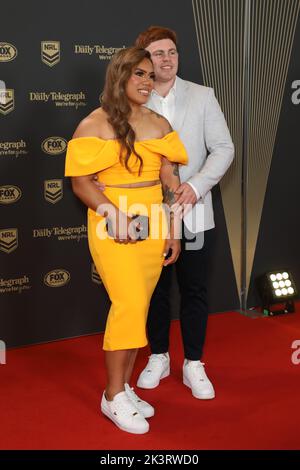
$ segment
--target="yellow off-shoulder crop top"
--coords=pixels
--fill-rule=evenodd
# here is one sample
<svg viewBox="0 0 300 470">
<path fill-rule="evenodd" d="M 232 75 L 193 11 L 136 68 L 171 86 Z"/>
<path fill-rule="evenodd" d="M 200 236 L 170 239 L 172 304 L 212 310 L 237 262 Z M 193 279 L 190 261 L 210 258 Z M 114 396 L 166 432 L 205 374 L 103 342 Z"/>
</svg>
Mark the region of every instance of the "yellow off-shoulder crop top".
<svg viewBox="0 0 300 470">
<path fill-rule="evenodd" d="M 138 173 L 140 163 L 134 154 L 130 156 L 128 163 L 131 172 L 129 172 L 119 159 L 120 149 L 120 144 L 118 140 L 106 140 L 96 137 L 85 137 L 75 138 L 69 141 L 67 150 L 65 166 L 65 176 L 79 176 L 100 173 L 99 178 L 105 184 L 123 184 L 155 180 L 159 179 L 159 175 L 161 164 L 161 156 L 166 157 L 169 161 L 184 164 L 188 162 L 188 157 L 185 148 L 176 131 L 172 131 L 162 138 L 150 139 L 142 141 L 136 141 L 135 146 L 136 150 L 143 160 L 143 167 L 140 176 Z"/>
</svg>

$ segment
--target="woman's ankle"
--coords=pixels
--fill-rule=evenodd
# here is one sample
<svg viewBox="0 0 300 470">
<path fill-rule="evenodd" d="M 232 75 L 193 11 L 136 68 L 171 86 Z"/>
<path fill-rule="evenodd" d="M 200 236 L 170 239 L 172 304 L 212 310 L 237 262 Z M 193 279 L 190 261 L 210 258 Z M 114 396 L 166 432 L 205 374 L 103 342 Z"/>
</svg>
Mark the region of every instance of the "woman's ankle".
<svg viewBox="0 0 300 470">
<path fill-rule="evenodd" d="M 105 391 L 105 396 L 107 400 L 108 401 L 112 401 L 113 399 L 118 393 L 126 391 L 125 390 L 124 385 L 124 383 L 122 387 L 115 387 L 113 388 L 107 387 Z"/>
</svg>

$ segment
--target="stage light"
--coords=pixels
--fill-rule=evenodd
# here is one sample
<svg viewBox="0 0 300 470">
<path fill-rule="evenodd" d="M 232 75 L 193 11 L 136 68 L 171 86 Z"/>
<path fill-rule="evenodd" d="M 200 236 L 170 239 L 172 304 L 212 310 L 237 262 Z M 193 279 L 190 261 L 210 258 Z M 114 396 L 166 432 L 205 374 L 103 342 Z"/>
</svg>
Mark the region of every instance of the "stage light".
<svg viewBox="0 0 300 470">
<path fill-rule="evenodd" d="M 257 279 L 257 284 L 260 295 L 262 299 L 262 309 L 264 314 L 272 316 L 282 313 L 295 312 L 294 300 L 297 296 L 298 292 L 292 276 L 291 272 L 287 270 L 276 270 L 278 271 L 269 272 Z M 284 309 L 279 309 L 277 310 L 273 309 L 273 304 L 280 304 L 284 303 Z"/>
</svg>

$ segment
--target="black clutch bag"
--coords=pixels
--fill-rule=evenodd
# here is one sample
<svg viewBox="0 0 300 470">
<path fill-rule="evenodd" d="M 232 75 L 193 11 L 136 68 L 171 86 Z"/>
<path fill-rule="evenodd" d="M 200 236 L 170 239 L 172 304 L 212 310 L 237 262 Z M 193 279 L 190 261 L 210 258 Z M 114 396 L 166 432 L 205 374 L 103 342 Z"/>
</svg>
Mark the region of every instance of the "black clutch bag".
<svg viewBox="0 0 300 470">
<path fill-rule="evenodd" d="M 134 219 L 136 223 L 140 225 L 141 228 L 136 227 L 135 231 L 136 235 L 136 240 L 141 241 L 147 239 L 149 236 L 149 218 L 148 216 L 135 214 L 136 215 L 131 216 L 131 219 Z M 115 235 L 113 231 L 113 226 L 111 221 L 108 217 L 106 227 L 109 236 L 115 239 Z"/>
</svg>

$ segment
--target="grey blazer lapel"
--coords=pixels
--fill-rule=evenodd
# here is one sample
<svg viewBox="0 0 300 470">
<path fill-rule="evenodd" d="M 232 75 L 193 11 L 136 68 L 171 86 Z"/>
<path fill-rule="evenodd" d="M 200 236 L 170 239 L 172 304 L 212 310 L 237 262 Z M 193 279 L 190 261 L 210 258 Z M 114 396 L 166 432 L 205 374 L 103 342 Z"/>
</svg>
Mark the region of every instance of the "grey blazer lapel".
<svg viewBox="0 0 300 470">
<path fill-rule="evenodd" d="M 180 131 L 184 120 L 188 105 L 188 83 L 177 76 L 176 83 L 176 90 L 175 109 L 174 124 L 173 126 L 175 130 Z"/>
</svg>

